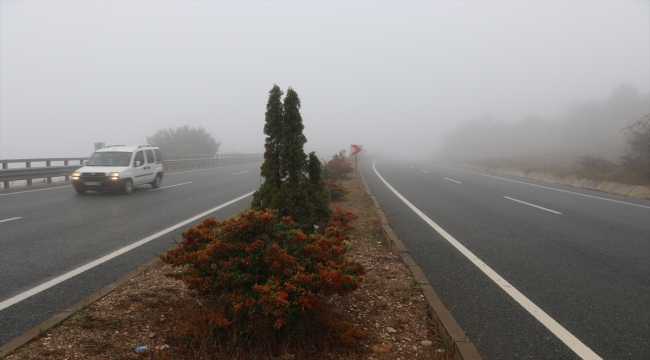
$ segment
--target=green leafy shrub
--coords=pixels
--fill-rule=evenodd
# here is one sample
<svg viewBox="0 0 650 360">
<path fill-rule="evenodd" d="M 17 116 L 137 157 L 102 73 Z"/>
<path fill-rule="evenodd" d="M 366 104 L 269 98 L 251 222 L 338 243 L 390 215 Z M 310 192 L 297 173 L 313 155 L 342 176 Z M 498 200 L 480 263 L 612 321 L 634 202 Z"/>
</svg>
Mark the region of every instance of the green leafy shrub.
<svg viewBox="0 0 650 360">
<path fill-rule="evenodd" d="M 203 299 L 213 305 L 186 326 L 185 334 L 195 333 L 198 327 L 208 327 L 222 344 L 241 344 L 250 340 L 257 334 L 272 334 L 278 340 L 294 339 L 313 328 L 324 329 L 326 333 L 352 344 L 363 338 L 364 332 L 355 327 L 349 320 L 333 319 L 324 310 L 324 296 L 345 295 L 357 289 L 366 270 L 358 263 L 345 258 L 346 249 L 343 244 L 345 223 L 341 222 L 341 227 L 330 226 L 322 235 L 315 234 L 307 235 L 288 217 L 281 217 L 276 210 L 249 211 L 236 218 L 218 222 L 213 218 L 204 220 L 202 224 L 187 230 L 179 247 L 169 251 L 161 256 L 162 260 L 183 270 L 169 275 L 182 280 Z"/>
<path fill-rule="evenodd" d="M 327 179 L 325 182 L 326 187 L 329 192 L 330 197 L 332 200 L 336 200 L 340 199 L 347 194 L 351 192 L 345 188 L 342 184 L 343 183 L 335 183 L 333 179 Z"/>
</svg>

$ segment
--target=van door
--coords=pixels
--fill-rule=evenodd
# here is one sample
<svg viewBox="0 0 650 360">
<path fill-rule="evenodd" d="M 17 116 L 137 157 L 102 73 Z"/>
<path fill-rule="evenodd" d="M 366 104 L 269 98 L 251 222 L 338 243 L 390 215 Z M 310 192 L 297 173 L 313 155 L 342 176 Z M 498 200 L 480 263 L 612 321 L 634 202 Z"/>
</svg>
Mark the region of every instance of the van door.
<svg viewBox="0 0 650 360">
<path fill-rule="evenodd" d="M 146 165 L 147 174 L 147 178 L 148 180 L 144 183 L 149 183 L 153 181 L 155 177 L 156 171 L 156 161 L 155 159 L 153 150 L 149 149 L 145 149 L 147 150 L 144 150 L 147 164 Z"/>
<path fill-rule="evenodd" d="M 153 178 L 150 174 L 145 158 L 143 150 L 138 150 L 135 154 L 132 165 L 134 170 L 134 185 L 144 184 L 153 180 Z M 139 161 L 140 166 L 137 165 Z"/>
</svg>

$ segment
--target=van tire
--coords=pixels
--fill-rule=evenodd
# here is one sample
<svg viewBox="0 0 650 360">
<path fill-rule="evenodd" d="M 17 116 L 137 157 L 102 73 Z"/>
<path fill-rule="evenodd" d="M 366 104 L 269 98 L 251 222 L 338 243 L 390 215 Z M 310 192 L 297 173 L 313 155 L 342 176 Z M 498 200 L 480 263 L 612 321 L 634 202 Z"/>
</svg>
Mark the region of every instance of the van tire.
<svg viewBox="0 0 650 360">
<path fill-rule="evenodd" d="M 131 194 L 133 191 L 133 183 L 131 179 L 126 179 L 124 182 L 122 189 L 122 192 L 126 195 Z"/>
<path fill-rule="evenodd" d="M 151 182 L 151 185 L 153 189 L 155 189 L 160 188 L 162 180 L 162 176 L 159 174 L 157 174 L 153 182 Z"/>
</svg>

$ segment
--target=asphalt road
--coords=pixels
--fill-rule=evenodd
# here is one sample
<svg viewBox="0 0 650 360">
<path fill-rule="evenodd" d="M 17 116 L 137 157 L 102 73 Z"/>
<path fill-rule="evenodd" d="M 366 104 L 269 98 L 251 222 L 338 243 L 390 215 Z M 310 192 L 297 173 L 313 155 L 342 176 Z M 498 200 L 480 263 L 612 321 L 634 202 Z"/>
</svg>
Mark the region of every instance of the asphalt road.
<svg viewBox="0 0 650 360">
<path fill-rule="evenodd" d="M 149 185 L 139 186 L 128 196 L 111 193 L 91 193 L 77 195 L 72 187 L 67 186 L 0 195 L 0 346 L 109 284 L 176 245 L 175 240 L 180 241 L 184 230 L 201 222 L 203 218 L 214 216 L 219 220 L 230 216 L 249 205 L 252 196 L 246 196 L 260 186 L 260 163 L 165 174 L 162 188 L 153 191 Z M 114 257 L 59 283 L 60 277 L 111 253 Z M 50 281 L 59 282 L 31 296 L 26 295 L 36 287 Z M 119 255 L 114 252 L 139 242 L 143 244 Z M 198 218 L 167 232 L 170 228 L 199 215 Z M 226 203 L 244 196 L 231 204 Z"/>
<path fill-rule="evenodd" d="M 586 358 L 623 359 L 650 359 L 650 201 L 501 175 L 422 162 L 380 161 L 364 164 L 363 173 L 372 191 L 378 198 L 396 233 L 404 239 L 412 257 L 425 273 L 438 295 L 486 359 L 575 359 Z M 433 222 L 448 234 L 448 239 L 432 228 Z M 409 207 L 388 185 L 414 206 Z"/>
</svg>

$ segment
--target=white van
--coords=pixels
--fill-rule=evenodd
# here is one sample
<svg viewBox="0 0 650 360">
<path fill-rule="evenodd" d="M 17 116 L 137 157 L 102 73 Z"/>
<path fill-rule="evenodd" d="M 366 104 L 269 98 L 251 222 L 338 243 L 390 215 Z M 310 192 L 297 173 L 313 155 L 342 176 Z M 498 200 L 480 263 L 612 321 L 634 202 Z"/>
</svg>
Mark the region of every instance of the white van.
<svg viewBox="0 0 650 360">
<path fill-rule="evenodd" d="M 88 160 L 84 161 L 84 166 L 72 173 L 71 178 L 72 183 L 77 193 L 82 194 L 89 190 L 96 191 L 116 190 L 121 191 L 125 194 L 131 194 L 135 185 L 150 184 L 154 189 L 160 187 L 163 176 L 163 160 L 160 148 L 149 145 L 113 145 L 95 151 Z"/>
</svg>

